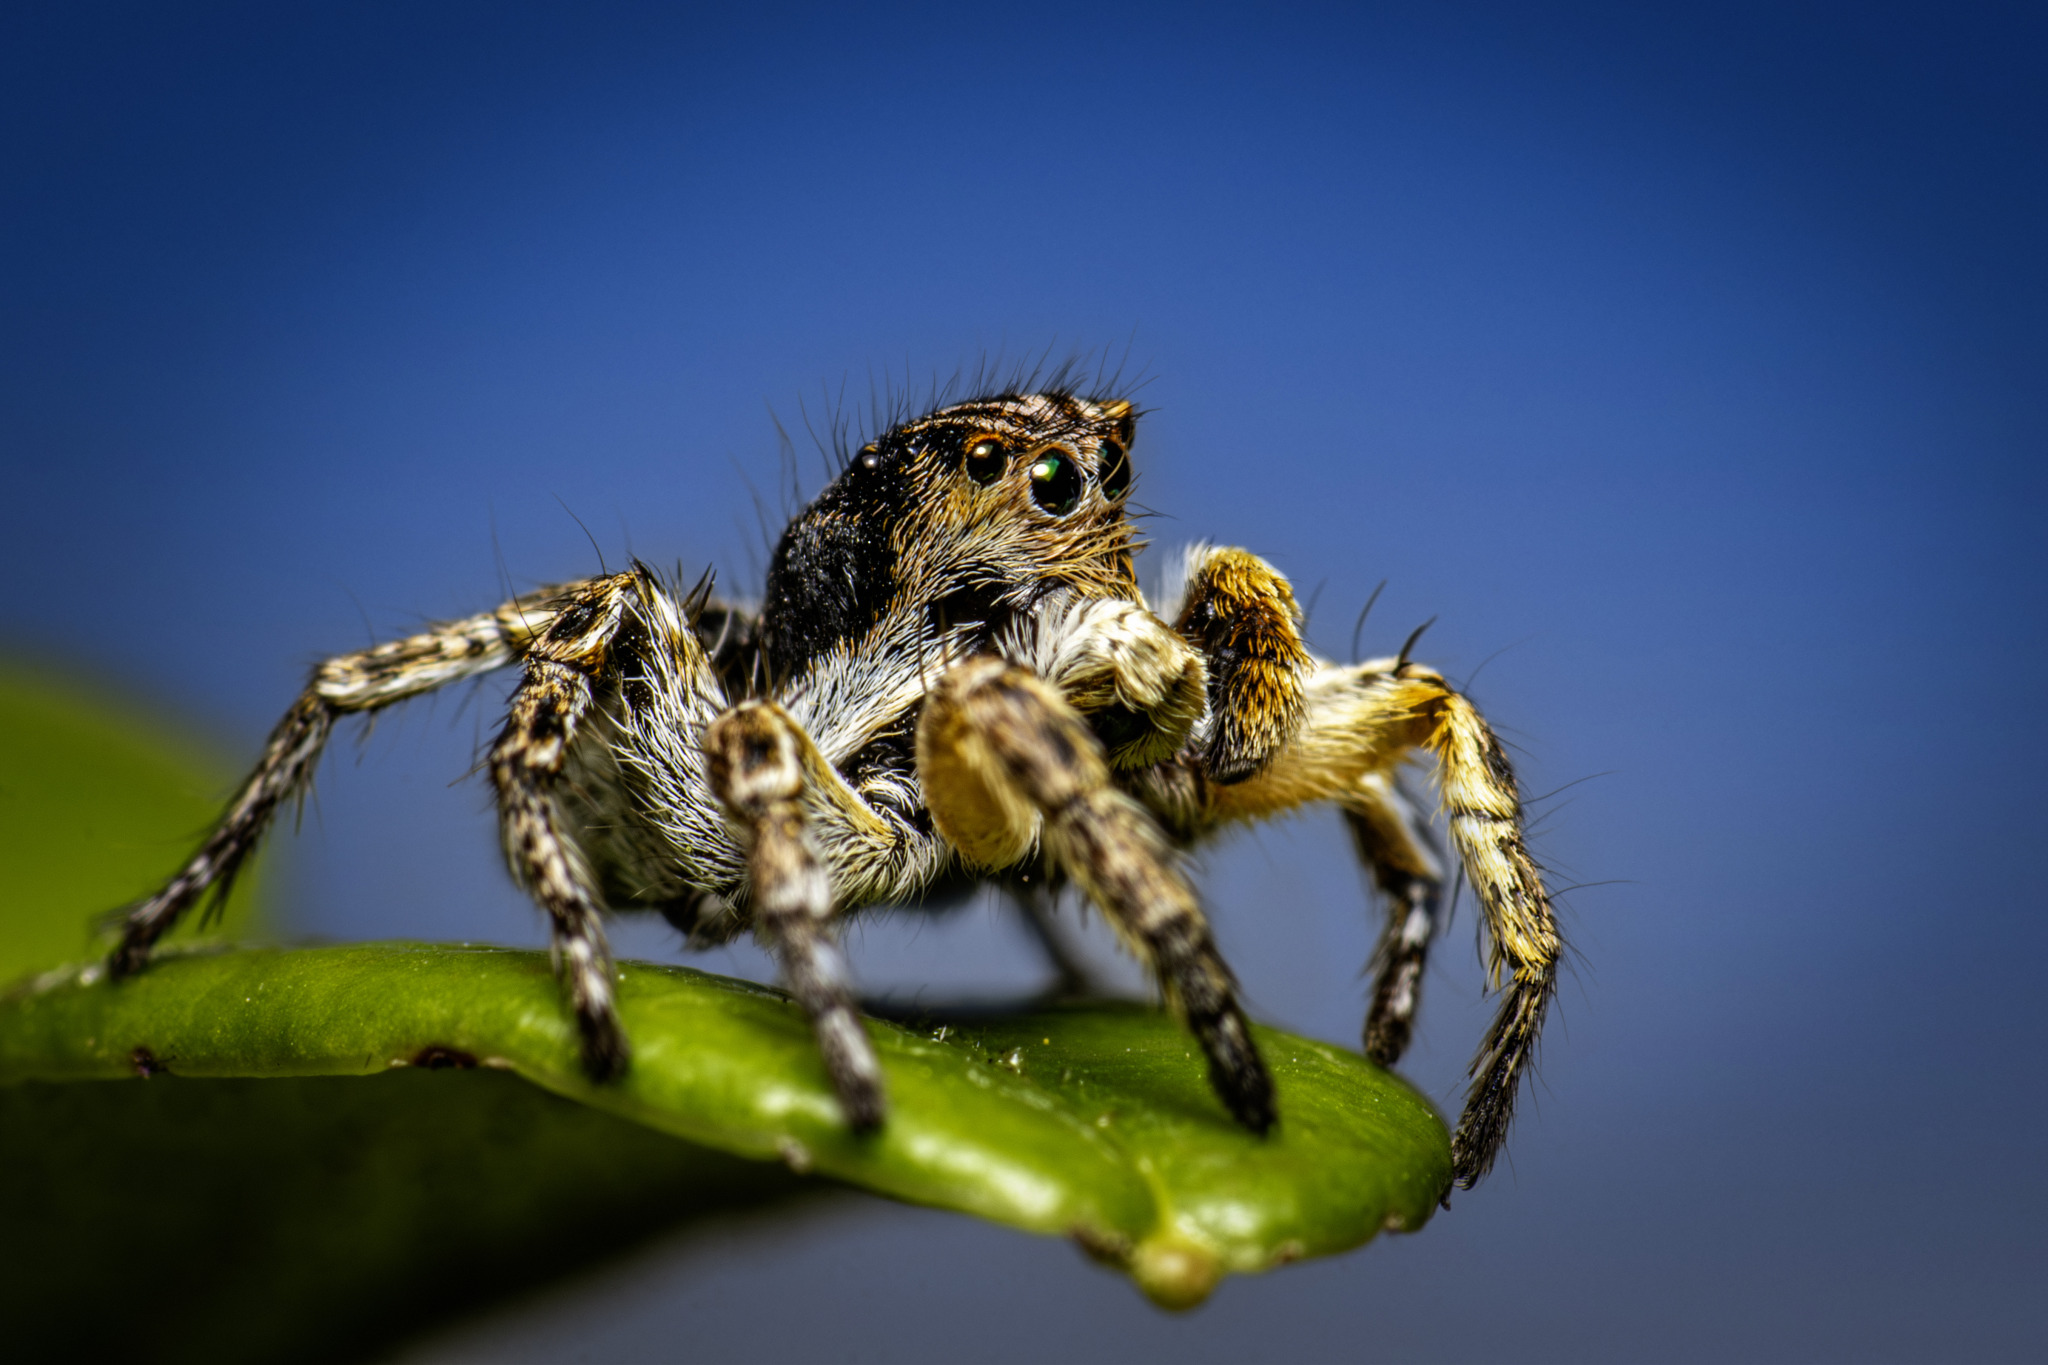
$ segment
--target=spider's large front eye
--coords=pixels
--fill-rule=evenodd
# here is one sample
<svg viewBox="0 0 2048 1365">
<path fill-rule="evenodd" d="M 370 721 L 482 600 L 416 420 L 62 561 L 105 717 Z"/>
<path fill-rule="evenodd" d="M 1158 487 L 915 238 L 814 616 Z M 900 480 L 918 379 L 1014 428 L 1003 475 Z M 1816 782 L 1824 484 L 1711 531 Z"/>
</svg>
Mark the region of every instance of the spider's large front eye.
<svg viewBox="0 0 2048 1365">
<path fill-rule="evenodd" d="M 1033 500 L 1044 510 L 1054 516 L 1063 516 L 1077 505 L 1082 489 L 1082 475 L 1074 458 L 1055 446 L 1041 452 L 1030 467 Z"/>
<path fill-rule="evenodd" d="M 1122 497 L 1129 487 L 1131 472 L 1125 448 L 1116 440 L 1106 439 L 1101 442 L 1099 455 L 1100 467 L 1100 484 L 1105 497 L 1112 500 Z"/>
<path fill-rule="evenodd" d="M 1008 465 L 1008 450 L 1002 441 L 992 437 L 979 437 L 968 444 L 964 460 L 964 467 L 969 477 L 982 486 L 990 485 L 1001 477 Z"/>
</svg>

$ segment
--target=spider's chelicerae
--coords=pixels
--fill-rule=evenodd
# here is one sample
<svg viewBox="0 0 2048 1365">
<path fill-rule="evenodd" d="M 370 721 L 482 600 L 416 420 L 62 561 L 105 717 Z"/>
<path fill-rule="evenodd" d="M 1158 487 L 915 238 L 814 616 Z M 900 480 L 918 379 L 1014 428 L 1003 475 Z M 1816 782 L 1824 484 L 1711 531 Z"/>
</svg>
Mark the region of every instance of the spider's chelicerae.
<svg viewBox="0 0 2048 1365">
<path fill-rule="evenodd" d="M 1029 897 L 1051 877 L 1075 883 L 1144 962 L 1205 1053 L 1213 1090 L 1238 1123 L 1262 1134 L 1277 1122 L 1273 1089 L 1178 852 L 1229 826 L 1329 801 L 1342 811 L 1389 904 L 1363 1042 L 1372 1059 L 1391 1065 L 1407 1043 L 1445 880 L 1426 822 L 1403 796 L 1396 774 L 1418 750 L 1434 757 L 1450 835 L 1483 909 L 1492 982 L 1505 997 L 1479 1054 L 1454 1144 L 1456 1180 L 1469 1189 L 1495 1162 L 1552 993 L 1561 943 L 1543 883 L 1525 847 L 1517 786 L 1501 747 L 1472 705 L 1432 670 L 1403 656 L 1337 665 L 1309 653 L 1288 580 L 1247 550 L 1196 546 L 1175 589 L 1149 602 L 1134 577 L 1130 455 L 1136 416 L 1130 402 L 1057 391 L 978 398 L 902 424 L 863 448 L 781 536 L 758 611 L 672 586 L 644 567 L 531 593 L 484 613 L 319 665 L 215 831 L 162 891 L 128 913 L 109 967 L 117 977 L 142 969 L 152 944 L 205 892 L 224 888 L 282 803 L 302 793 L 335 722 L 512 663 L 525 670 L 488 759 L 510 868 L 550 916 L 556 962 L 591 1075 L 609 1079 L 628 1066 L 601 910 L 655 909 L 702 943 L 753 928 L 778 956 L 788 987 L 808 1014 L 848 1124 L 869 1130 L 885 1120 L 884 1080 L 856 1009 L 834 924 L 841 915 L 979 878 L 999 878 Z"/>
</svg>

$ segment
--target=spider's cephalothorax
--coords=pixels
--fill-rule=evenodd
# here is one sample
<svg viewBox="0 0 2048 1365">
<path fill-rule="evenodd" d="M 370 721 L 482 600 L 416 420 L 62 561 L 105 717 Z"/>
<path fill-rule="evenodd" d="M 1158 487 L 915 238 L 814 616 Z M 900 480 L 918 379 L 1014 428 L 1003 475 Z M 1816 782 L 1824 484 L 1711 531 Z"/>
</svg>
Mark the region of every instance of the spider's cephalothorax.
<svg viewBox="0 0 2048 1365">
<path fill-rule="evenodd" d="M 918 653 L 938 634 L 972 625 L 986 644 L 992 631 L 1061 591 L 1093 597 L 1134 596 L 1129 527 L 1122 506 L 1131 482 L 1128 449 L 1133 423 L 1126 405 L 1107 411 L 1071 397 L 1043 395 L 963 404 L 895 429 L 855 454 L 844 471 L 785 531 L 770 567 L 762 616 L 765 662 L 772 678 L 791 679 L 838 651 L 868 655 Z"/>
<path fill-rule="evenodd" d="M 1276 1121 L 1272 1088 L 1178 852 L 1226 826 L 1325 801 L 1339 806 L 1390 905 L 1364 1041 L 1371 1057 L 1390 1065 L 1407 1045 L 1444 877 L 1429 829 L 1395 779 L 1418 751 L 1436 758 L 1448 830 L 1485 913 L 1492 982 L 1505 992 L 1454 1141 L 1458 1180 L 1469 1187 L 1494 1161 L 1553 991 L 1560 943 L 1543 883 L 1524 846 L 1515 780 L 1497 741 L 1468 701 L 1407 656 L 1340 665 L 1310 655 L 1287 580 L 1246 550 L 1193 547 L 1174 589 L 1152 604 L 1136 586 L 1128 518 L 1134 414 L 1129 402 L 1056 392 L 977 398 L 898 426 L 862 449 L 781 537 L 759 610 L 673 589 L 645 567 L 532 593 L 477 616 L 320 665 L 216 831 L 159 894 L 130 912 L 110 966 L 117 977 L 141 968 L 154 941 L 202 894 L 224 888 L 281 803 L 302 793 L 334 722 L 503 665 L 525 670 L 488 761 L 511 869 L 551 917 L 558 966 L 593 1076 L 612 1077 L 628 1064 L 601 910 L 657 909 L 701 942 L 753 928 L 778 955 L 790 990 L 807 1011 L 850 1125 L 870 1129 L 885 1119 L 884 1081 L 854 1003 L 834 924 L 848 912 L 991 876 L 1034 899 L 1044 872 L 1077 886 L 1145 962 L 1203 1049 L 1216 1095 L 1240 1123 L 1262 1133 Z"/>
</svg>

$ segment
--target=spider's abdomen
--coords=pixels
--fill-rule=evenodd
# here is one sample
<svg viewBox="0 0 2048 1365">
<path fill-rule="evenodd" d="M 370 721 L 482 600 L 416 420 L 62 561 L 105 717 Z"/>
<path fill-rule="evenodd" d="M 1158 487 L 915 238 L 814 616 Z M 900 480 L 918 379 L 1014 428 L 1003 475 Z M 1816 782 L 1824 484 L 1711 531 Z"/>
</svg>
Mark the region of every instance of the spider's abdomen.
<svg viewBox="0 0 2048 1365">
<path fill-rule="evenodd" d="M 768 572 L 763 610 L 763 648 L 772 687 L 835 647 L 856 641 L 873 629 L 898 597 L 897 554 L 892 533 L 910 493 L 905 459 L 885 461 L 871 454 L 859 458 L 784 532 Z"/>
</svg>

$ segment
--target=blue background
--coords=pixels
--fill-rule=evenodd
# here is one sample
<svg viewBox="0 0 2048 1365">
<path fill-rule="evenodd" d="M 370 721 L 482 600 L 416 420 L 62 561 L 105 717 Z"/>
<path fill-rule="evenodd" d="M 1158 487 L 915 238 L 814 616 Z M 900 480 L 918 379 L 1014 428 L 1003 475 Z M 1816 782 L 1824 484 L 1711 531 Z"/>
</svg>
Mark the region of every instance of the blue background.
<svg viewBox="0 0 2048 1365">
<path fill-rule="evenodd" d="M 1167 1319 L 1064 1245 L 873 1200 L 677 1243 L 611 1279 L 422 1349 L 431 1358 L 1174 1359 L 2039 1359 L 2048 1349 L 2042 970 L 2043 437 L 2048 434 L 2044 26 L 2037 6 L 1553 4 L 1207 9 L 1041 5 L 1012 10 L 465 5 L 12 5 L 0 19 L 0 620 L 10 652 L 117 679 L 252 754 L 316 657 L 596 567 L 632 552 L 756 582 L 770 526 L 822 477 L 806 428 L 982 359 L 1090 352 L 1144 381 L 1137 464 L 1156 542 L 1211 537 L 1264 551 L 1317 600 L 1311 635 L 1338 654 L 1372 585 L 1389 579 L 1362 648 L 1383 653 L 1432 614 L 1428 659 L 1474 687 L 1519 753 L 1539 803 L 1538 851 L 1565 885 L 1575 965 L 1507 1165 L 1420 1235 L 1226 1287 L 1194 1317 Z M 299 934 L 541 941 L 540 925 L 496 868 L 484 791 L 464 775 L 496 692 L 397 714 L 326 764 L 317 809 L 273 863 Z M 1355 1038 L 1374 919 L 1335 822 L 1315 814 L 1211 852 L 1204 882 L 1222 942 L 1264 1018 L 1341 1041 Z M 1015 924 L 988 906 L 936 924 L 881 918 L 852 934 L 864 979 L 900 993 L 1027 988 L 1040 974 Z M 1410 1074 L 1448 1108 L 1482 1024 L 1468 906 L 1438 958 Z M 627 952 L 673 957 L 671 934 L 626 928 Z M 760 974 L 759 955 L 736 948 L 704 965 Z"/>
</svg>

